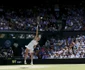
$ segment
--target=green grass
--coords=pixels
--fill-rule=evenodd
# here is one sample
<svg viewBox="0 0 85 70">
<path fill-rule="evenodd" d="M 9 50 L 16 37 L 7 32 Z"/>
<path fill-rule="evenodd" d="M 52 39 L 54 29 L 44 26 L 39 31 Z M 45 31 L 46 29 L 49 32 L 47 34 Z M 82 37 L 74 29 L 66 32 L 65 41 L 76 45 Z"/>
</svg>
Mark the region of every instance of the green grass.
<svg viewBox="0 0 85 70">
<path fill-rule="evenodd" d="M 85 64 L 70 64 L 72 65 L 68 64 L 59 65 L 55 64 L 57 65 L 53 64 L 55 65 L 19 65 L 5 66 L 0 66 L 0 70 L 81 70 L 85 70 Z M 15 69 L 15 68 L 16 68 L 17 69 Z"/>
</svg>

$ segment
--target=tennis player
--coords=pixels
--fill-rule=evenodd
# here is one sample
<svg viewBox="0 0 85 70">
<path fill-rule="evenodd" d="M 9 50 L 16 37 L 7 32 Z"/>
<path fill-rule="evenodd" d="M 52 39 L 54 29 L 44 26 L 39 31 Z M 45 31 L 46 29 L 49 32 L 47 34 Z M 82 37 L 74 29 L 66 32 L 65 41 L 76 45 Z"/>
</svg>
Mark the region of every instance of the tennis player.
<svg viewBox="0 0 85 70">
<path fill-rule="evenodd" d="M 38 24 L 37 26 L 36 35 L 34 39 L 27 45 L 25 45 L 26 48 L 24 58 L 24 64 L 27 64 L 26 60 L 28 55 L 28 53 L 30 53 L 31 59 L 31 63 L 29 64 L 33 65 L 33 57 L 34 49 L 38 44 L 39 39 L 40 41 L 41 35 L 38 35 Z"/>
</svg>

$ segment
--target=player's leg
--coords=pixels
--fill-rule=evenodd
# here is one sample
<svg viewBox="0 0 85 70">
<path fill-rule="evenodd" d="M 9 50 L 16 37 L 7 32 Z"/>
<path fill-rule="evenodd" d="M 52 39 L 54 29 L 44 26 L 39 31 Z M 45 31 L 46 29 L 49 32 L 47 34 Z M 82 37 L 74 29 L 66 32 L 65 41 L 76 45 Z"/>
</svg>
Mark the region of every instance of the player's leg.
<svg viewBox="0 0 85 70">
<path fill-rule="evenodd" d="M 24 58 L 24 64 L 27 64 L 26 61 L 28 54 L 29 50 L 30 49 L 26 48 Z"/>
<path fill-rule="evenodd" d="M 33 65 L 33 52 L 30 53 L 31 59 L 31 63 L 29 64 Z"/>
</svg>

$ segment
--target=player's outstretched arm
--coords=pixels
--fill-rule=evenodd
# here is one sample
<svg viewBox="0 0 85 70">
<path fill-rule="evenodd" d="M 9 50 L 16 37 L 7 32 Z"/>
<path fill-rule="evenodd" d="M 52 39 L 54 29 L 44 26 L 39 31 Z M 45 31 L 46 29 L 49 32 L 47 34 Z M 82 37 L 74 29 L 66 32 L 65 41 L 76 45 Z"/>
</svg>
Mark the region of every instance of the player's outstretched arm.
<svg viewBox="0 0 85 70">
<path fill-rule="evenodd" d="M 36 34 L 35 38 L 38 37 L 38 26 L 37 24 Z"/>
</svg>

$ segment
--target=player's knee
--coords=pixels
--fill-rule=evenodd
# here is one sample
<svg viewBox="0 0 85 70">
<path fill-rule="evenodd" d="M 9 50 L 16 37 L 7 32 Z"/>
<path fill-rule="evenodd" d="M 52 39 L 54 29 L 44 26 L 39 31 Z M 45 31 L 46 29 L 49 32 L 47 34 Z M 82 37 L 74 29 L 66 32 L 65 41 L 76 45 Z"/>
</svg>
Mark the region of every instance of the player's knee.
<svg viewBox="0 0 85 70">
<path fill-rule="evenodd" d="M 28 50 L 27 51 L 26 49 L 25 54 L 28 54 Z"/>
</svg>

